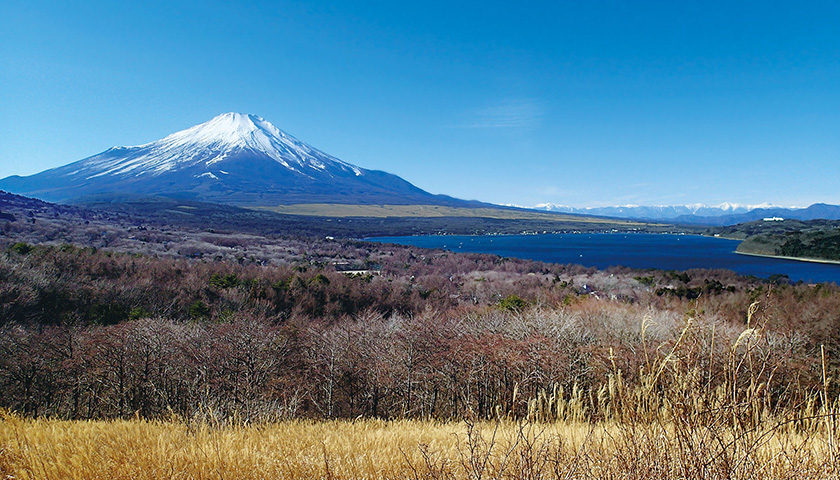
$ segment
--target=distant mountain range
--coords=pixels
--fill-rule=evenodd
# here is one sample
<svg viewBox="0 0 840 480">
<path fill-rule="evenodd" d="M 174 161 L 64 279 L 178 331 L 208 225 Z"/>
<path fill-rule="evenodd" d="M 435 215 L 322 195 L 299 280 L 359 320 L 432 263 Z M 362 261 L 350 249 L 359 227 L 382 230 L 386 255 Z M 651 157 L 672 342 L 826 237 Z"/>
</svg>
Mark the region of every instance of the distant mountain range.
<svg viewBox="0 0 840 480">
<path fill-rule="evenodd" d="M 244 206 L 264 206 L 300 203 L 384 204 L 482 205 L 441 195 L 433 195 L 390 173 L 362 168 L 340 160 L 298 140 L 258 116 L 227 112 L 203 123 L 148 144 L 130 147 L 115 147 L 96 155 L 30 176 L 13 176 L 0 180 L 0 189 L 53 202 L 67 202 L 81 197 L 111 194 L 156 195 Z"/>
<path fill-rule="evenodd" d="M 680 224 L 717 226 L 730 225 L 769 218 L 778 218 L 803 220 L 822 219 L 840 219 L 840 206 L 818 203 L 805 208 L 776 206 L 771 204 L 749 205 L 726 203 L 714 206 L 700 204 L 671 206 L 642 206 L 634 205 L 578 208 L 548 203 L 544 203 L 531 207 L 520 207 L 547 211 L 649 221 L 666 222 Z"/>
</svg>

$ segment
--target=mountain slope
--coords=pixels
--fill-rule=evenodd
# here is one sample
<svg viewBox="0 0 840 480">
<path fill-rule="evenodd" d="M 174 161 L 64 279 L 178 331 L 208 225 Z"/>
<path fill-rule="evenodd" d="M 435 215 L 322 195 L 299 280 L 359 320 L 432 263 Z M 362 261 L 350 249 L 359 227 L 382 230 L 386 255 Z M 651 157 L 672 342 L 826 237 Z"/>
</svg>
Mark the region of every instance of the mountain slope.
<svg viewBox="0 0 840 480">
<path fill-rule="evenodd" d="M 227 113 L 149 144 L 131 147 L 115 147 L 99 154 L 70 164 L 26 177 L 14 176 L 0 180 L 0 189 L 52 201 L 65 201 L 89 195 L 129 193 L 143 195 L 158 195 L 248 206 L 322 202 L 362 204 L 413 204 L 462 205 L 468 202 L 428 193 L 397 176 L 381 171 L 363 169 L 322 152 L 287 134 L 258 116 L 235 113 Z"/>
</svg>

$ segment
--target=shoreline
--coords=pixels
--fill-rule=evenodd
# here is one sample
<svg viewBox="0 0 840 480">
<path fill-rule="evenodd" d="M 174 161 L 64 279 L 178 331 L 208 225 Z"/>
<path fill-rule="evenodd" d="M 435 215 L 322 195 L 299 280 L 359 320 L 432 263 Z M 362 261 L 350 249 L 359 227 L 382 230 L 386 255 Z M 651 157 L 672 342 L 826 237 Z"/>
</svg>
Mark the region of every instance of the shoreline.
<svg viewBox="0 0 840 480">
<path fill-rule="evenodd" d="M 803 262 L 828 264 L 840 265 L 840 261 L 831 260 L 800 257 L 795 257 L 772 255 L 753 253 L 743 252 L 735 250 L 736 254 L 751 256 L 761 257 L 775 259 L 779 259 Z"/>
<path fill-rule="evenodd" d="M 491 236 L 531 236 L 554 235 L 578 235 L 601 234 L 616 235 L 639 234 L 662 235 L 675 235 L 686 236 L 690 235 L 729 240 L 743 241 L 739 239 L 732 239 L 721 237 L 714 237 L 702 234 L 683 231 L 672 232 L 670 231 L 657 232 L 651 231 L 638 231 L 634 230 L 624 231 L 606 231 L 600 230 L 586 231 L 579 230 L 575 231 L 529 232 L 505 233 L 485 233 L 481 234 L 467 233 L 446 233 L 448 232 L 430 234 L 422 233 L 415 233 L 408 235 L 373 236 L 360 238 L 363 241 L 376 241 L 383 238 L 409 238 L 413 237 L 450 236 L 488 237 Z"/>
</svg>

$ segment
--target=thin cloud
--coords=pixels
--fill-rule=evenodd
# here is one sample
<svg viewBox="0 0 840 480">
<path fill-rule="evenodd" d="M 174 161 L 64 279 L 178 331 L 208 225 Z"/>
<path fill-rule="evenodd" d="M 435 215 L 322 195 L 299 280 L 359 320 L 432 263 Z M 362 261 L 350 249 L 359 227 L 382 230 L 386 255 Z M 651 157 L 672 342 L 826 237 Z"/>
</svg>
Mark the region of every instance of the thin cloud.
<svg viewBox="0 0 840 480">
<path fill-rule="evenodd" d="M 509 129 L 534 127 L 540 124 L 544 113 L 544 107 L 538 102 L 531 99 L 515 99 L 506 101 L 477 110 L 470 115 L 468 120 L 459 125 L 463 128 L 490 129 Z"/>
</svg>

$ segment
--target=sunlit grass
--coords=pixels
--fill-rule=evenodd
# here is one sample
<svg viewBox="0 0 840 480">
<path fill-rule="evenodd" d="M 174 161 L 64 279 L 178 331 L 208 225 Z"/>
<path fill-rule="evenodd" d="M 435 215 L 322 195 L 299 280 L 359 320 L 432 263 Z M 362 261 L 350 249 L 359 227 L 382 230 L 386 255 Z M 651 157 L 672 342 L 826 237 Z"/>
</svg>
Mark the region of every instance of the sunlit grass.
<svg viewBox="0 0 840 480">
<path fill-rule="evenodd" d="M 728 432 L 718 438 L 703 429 L 679 433 L 673 426 L 567 422 L 529 423 L 510 421 L 488 422 L 377 421 L 293 421 L 259 425 L 221 425 L 135 420 L 76 422 L 55 420 L 30 420 L 7 414 L 0 424 L 0 472 L 7 479 L 238 479 L 330 478 L 339 479 L 394 478 L 829 478 L 837 473 L 827 435 L 818 428 L 805 431 L 779 427 L 762 430 L 748 450 L 734 444 L 726 455 L 713 442 L 732 440 Z"/>
</svg>

